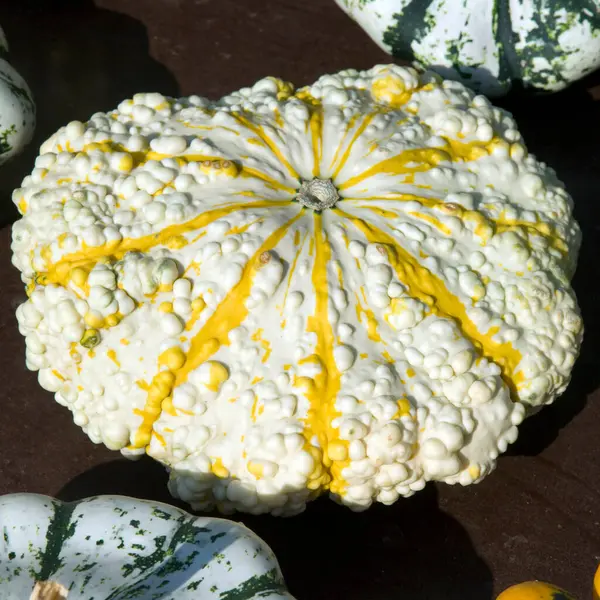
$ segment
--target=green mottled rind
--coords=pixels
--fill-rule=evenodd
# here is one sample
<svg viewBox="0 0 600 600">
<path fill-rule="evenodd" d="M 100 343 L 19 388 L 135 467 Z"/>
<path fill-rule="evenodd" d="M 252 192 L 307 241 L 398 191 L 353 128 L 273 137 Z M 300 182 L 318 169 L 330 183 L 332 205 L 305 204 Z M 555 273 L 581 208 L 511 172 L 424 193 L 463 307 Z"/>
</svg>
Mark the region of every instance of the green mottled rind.
<svg viewBox="0 0 600 600">
<path fill-rule="evenodd" d="M 427 12 L 433 0 L 423 0 L 418 2 L 413 2 L 409 4 L 399 12 L 394 14 L 394 24 L 387 29 L 383 35 L 383 40 L 392 50 L 393 55 L 400 59 L 407 60 L 414 58 L 414 53 L 412 48 L 414 41 L 420 41 L 431 24 Z"/>
<path fill-rule="evenodd" d="M 39 571 L 35 574 L 36 579 L 42 581 L 49 580 L 64 564 L 61 558 L 61 550 L 66 540 L 74 535 L 77 523 L 77 521 L 71 519 L 74 505 L 66 505 L 59 502 L 53 502 L 54 514 L 48 526 L 45 546 L 39 550 L 39 559 L 41 567 Z"/>
<path fill-rule="evenodd" d="M 543 91 L 558 91 L 600 66 L 600 8 L 597 0 L 494 0 L 483 0 L 478 3 L 461 0 L 336 0 L 339 5 L 362 26 L 381 47 L 399 59 L 412 61 L 419 66 L 431 69 L 446 77 L 459 80 L 476 91 L 492 96 L 502 95 L 514 86 Z M 462 10 L 470 15 L 464 24 L 456 17 Z M 489 15 L 486 20 L 483 26 L 481 15 Z"/>
<path fill-rule="evenodd" d="M 565 87 L 570 82 L 565 78 L 564 71 L 565 62 L 571 53 L 561 46 L 560 37 L 578 21 L 589 26 L 591 30 L 595 32 L 595 36 L 600 37 L 600 5 L 594 0 L 557 0 L 549 4 L 554 9 L 545 13 L 541 10 L 535 12 L 533 20 L 535 24 L 528 34 L 524 45 L 515 44 L 515 51 L 519 57 L 522 79 L 534 86 L 542 88 L 555 87 Z M 533 61 L 542 57 L 550 64 L 547 68 L 535 68 Z M 564 11 L 568 15 L 566 19 L 560 17 L 560 11 Z M 595 65 L 600 67 L 600 54 Z"/>
<path fill-rule="evenodd" d="M 20 152 L 31 140 L 35 126 L 35 105 L 30 91 L 26 83 L 18 73 L 8 62 L 8 45 L 4 33 L 0 27 L 0 165 Z"/>
<path fill-rule="evenodd" d="M 284 590 L 284 586 L 279 573 L 275 569 L 262 575 L 258 575 L 247 580 L 234 589 L 225 591 L 220 594 L 221 600 L 250 600 L 254 598 L 259 598 L 272 597 L 276 594 L 281 594 Z"/>
<path fill-rule="evenodd" d="M 56 580 L 66 586 L 74 600 L 189 600 L 201 598 L 205 600 L 294 600 L 288 592 L 274 555 L 265 543 L 244 526 L 222 519 L 196 518 L 171 506 L 118 497 L 97 497 L 68 505 L 42 496 L 24 494 L 0 497 L 0 598 L 28 598 L 36 580 Z"/>
</svg>

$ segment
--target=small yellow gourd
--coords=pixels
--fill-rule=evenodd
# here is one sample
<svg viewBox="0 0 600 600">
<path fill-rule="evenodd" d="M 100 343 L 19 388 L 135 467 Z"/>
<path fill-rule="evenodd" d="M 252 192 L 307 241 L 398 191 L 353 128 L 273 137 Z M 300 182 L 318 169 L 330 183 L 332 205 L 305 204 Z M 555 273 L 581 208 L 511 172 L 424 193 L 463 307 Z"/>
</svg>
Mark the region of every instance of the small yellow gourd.
<svg viewBox="0 0 600 600">
<path fill-rule="evenodd" d="M 573 596 L 564 590 L 553 585 L 538 581 L 532 581 L 515 585 L 502 592 L 496 600 L 576 600 Z M 600 596 L 600 566 L 596 572 L 593 585 L 593 600 L 599 600 Z"/>
</svg>

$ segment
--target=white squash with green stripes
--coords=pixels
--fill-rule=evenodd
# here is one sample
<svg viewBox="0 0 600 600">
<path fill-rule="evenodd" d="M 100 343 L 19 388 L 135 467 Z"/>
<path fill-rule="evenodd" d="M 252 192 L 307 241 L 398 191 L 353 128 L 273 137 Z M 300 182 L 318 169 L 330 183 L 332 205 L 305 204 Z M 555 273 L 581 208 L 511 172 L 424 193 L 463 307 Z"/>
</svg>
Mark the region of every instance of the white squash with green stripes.
<svg viewBox="0 0 600 600">
<path fill-rule="evenodd" d="M 561 90 L 600 66 L 600 1 L 593 0 L 336 0 L 337 4 L 363 28 L 382 49 L 400 59 L 412 60 L 419 66 L 435 70 L 445 77 L 459 80 L 476 91 L 491 96 L 501 96 L 518 82 L 526 87 L 549 92 Z"/>
<path fill-rule="evenodd" d="M 45 496 L 30 494 L 15 494 L 0 497 L 0 597 L 4 600 L 28 600 L 37 581 L 55 582 L 67 590 L 68 600 L 199 600 L 294 600 L 287 591 L 275 556 L 268 546 L 245 526 L 223 519 L 195 517 L 169 505 L 117 496 L 102 496 L 67 504 Z"/>
<path fill-rule="evenodd" d="M 0 165 L 22 151 L 31 139 L 35 126 L 35 107 L 31 93 L 26 83 L 16 70 L 7 62 L 8 44 L 3 31 L 0 26 Z"/>
</svg>

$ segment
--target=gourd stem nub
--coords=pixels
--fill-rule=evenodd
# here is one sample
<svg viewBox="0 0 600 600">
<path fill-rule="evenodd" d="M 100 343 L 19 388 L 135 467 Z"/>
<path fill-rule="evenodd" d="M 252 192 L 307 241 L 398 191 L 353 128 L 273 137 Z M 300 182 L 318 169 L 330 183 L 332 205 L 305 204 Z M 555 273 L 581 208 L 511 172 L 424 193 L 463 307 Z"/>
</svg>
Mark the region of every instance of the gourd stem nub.
<svg viewBox="0 0 600 600">
<path fill-rule="evenodd" d="M 333 207 L 340 198 L 337 190 L 332 181 L 328 179 L 323 179 L 316 178 L 302 183 L 296 199 L 304 206 L 319 212 L 325 209 Z"/>
</svg>

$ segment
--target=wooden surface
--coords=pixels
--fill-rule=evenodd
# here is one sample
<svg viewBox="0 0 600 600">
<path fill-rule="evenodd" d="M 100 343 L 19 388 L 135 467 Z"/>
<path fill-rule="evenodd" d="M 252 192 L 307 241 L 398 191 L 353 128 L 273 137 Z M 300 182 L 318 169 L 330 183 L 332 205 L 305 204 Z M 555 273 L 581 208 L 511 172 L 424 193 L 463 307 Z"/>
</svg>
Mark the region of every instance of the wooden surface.
<svg viewBox="0 0 600 600">
<path fill-rule="evenodd" d="M 583 600 L 590 598 L 593 572 L 600 557 L 600 452 L 597 445 L 600 415 L 600 282 L 597 274 L 600 257 L 600 80 L 597 76 L 553 97 L 506 100 L 503 104 L 514 112 L 531 150 L 555 168 L 573 196 L 585 239 L 574 284 L 583 310 L 587 336 L 568 392 L 555 404 L 522 425 L 520 439 L 500 461 L 498 469 L 481 484 L 467 488 L 434 486 L 391 507 L 380 506 L 356 515 L 322 498 L 301 516 L 290 519 L 240 517 L 275 549 L 292 592 L 301 600 L 453 600 L 490 600 L 503 588 L 525 579 L 544 579 L 571 590 Z M 115 107 L 119 101 L 139 91 L 158 91 L 171 95 L 196 93 L 214 98 L 270 74 L 304 85 L 324 73 L 349 67 L 364 68 L 390 60 L 329 0 L 124 0 L 37 2 L 22 0 L 3 4 L 0 17 L 11 45 L 13 63 L 31 85 L 38 104 L 39 122 L 35 140 L 25 154 L 0 171 L 1 223 L 6 224 L 17 217 L 10 207 L 10 192 L 31 169 L 39 144 L 64 123 Z M 17 271 L 10 265 L 10 230 L 6 226 L 0 233 L 0 493 L 27 491 L 54 495 L 67 500 L 103 493 L 116 493 L 169 501 L 163 468 L 147 459 L 133 464 L 91 443 L 72 422 L 70 414 L 37 385 L 36 376 L 24 368 L 24 343 L 17 330 L 14 311 L 25 296 Z"/>
</svg>

